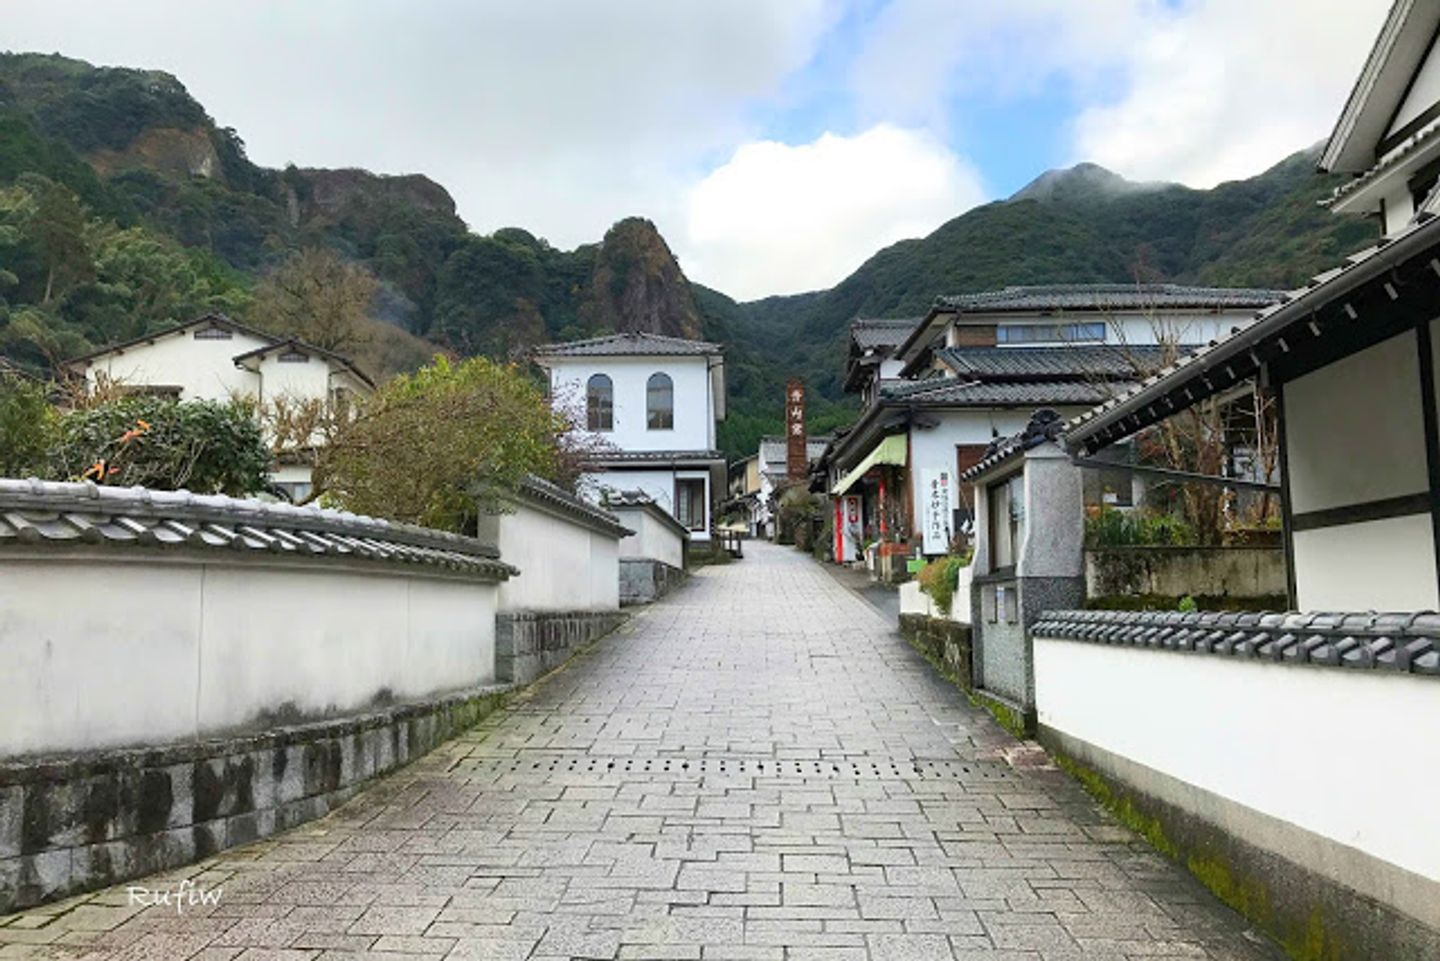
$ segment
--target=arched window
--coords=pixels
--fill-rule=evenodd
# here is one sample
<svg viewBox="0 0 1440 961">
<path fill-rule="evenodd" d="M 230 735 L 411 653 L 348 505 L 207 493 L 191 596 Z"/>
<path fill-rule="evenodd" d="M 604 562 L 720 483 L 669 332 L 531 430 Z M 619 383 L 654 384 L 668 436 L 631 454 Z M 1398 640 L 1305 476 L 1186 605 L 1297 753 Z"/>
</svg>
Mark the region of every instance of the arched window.
<svg viewBox="0 0 1440 961">
<path fill-rule="evenodd" d="M 672 379 L 664 373 L 656 373 L 651 375 L 647 383 L 647 428 L 653 430 L 674 428 L 674 404 Z"/>
<path fill-rule="evenodd" d="M 613 385 L 609 376 L 602 374 L 594 374 L 588 379 L 586 394 L 587 428 L 593 431 L 609 431 L 613 429 Z"/>
</svg>

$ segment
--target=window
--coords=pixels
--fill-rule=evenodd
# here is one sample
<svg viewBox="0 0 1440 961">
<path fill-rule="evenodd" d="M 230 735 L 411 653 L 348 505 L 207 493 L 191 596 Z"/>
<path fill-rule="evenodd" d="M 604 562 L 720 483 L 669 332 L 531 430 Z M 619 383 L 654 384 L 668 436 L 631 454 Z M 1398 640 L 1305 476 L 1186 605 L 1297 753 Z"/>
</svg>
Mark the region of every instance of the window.
<svg viewBox="0 0 1440 961">
<path fill-rule="evenodd" d="M 656 373 L 651 375 L 647 383 L 647 428 L 651 430 L 674 429 L 673 407 L 673 383 L 670 377 L 663 373 Z"/>
<path fill-rule="evenodd" d="M 675 486 L 675 498 L 676 518 L 682 526 L 692 531 L 704 531 L 706 526 L 705 483 L 704 479 L 677 479 Z"/>
<path fill-rule="evenodd" d="M 1040 324 L 1022 324 L 1002 325 L 997 328 L 997 342 L 1001 344 L 1105 342 L 1105 324 L 1101 322 L 1090 323 Z"/>
<path fill-rule="evenodd" d="M 610 378 L 603 374 L 595 374 L 588 379 L 586 393 L 587 427 L 593 431 L 610 431 L 614 428 L 613 407 L 613 385 Z"/>
<path fill-rule="evenodd" d="M 1024 540 L 1025 529 L 1023 475 L 1017 473 L 1009 478 L 991 485 L 988 489 L 988 522 L 991 550 L 990 564 L 993 571 L 1012 569 L 1017 565 L 1019 551 Z"/>
</svg>

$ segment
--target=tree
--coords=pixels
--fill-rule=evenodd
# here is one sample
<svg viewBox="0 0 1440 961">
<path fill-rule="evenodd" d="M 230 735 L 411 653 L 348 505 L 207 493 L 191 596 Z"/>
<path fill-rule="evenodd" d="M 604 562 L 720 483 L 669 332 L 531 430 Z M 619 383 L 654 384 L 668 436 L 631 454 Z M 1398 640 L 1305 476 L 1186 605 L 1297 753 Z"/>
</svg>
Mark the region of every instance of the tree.
<svg viewBox="0 0 1440 961">
<path fill-rule="evenodd" d="M 515 367 L 475 357 L 454 365 L 438 357 L 431 366 L 389 381 L 370 401 L 364 414 L 343 428 L 321 452 L 314 480 L 325 497 L 352 511 L 466 533 L 475 532 L 480 512 L 498 510 L 506 493 L 515 490 L 528 473 L 557 478 L 564 459 L 565 437 L 571 426 L 567 417 L 551 407 L 541 390 Z"/>
<path fill-rule="evenodd" d="M 54 434 L 56 415 L 47 398 L 43 384 L 7 370 L 0 363 L 0 476 L 7 477 L 39 476 L 45 472 L 45 462 Z"/>
<path fill-rule="evenodd" d="M 345 261 L 331 250 L 320 248 L 308 248 L 297 253 L 259 284 L 248 316 L 254 326 L 280 334 L 296 337 L 320 348 L 343 353 L 352 351 L 368 342 L 371 305 L 379 289 L 378 282 L 364 267 Z"/>
<path fill-rule="evenodd" d="M 77 197 L 65 186 L 36 177 L 36 200 L 35 212 L 27 227 L 46 272 L 41 305 L 48 304 L 59 291 L 93 275 L 93 264 L 86 236 L 86 214 Z"/>
</svg>

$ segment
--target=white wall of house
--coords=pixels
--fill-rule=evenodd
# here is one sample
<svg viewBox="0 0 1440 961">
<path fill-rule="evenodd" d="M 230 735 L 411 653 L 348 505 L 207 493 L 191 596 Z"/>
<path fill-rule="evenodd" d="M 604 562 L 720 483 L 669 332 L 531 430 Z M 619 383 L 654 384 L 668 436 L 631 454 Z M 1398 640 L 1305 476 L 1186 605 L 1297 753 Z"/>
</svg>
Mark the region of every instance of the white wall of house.
<svg viewBox="0 0 1440 961">
<path fill-rule="evenodd" d="M 695 356 L 601 356 L 597 357 L 552 357 L 545 360 L 551 371 L 552 393 L 576 407 L 583 426 L 586 383 L 594 373 L 610 376 L 614 392 L 614 429 L 598 435 L 622 451 L 705 451 L 715 449 L 716 410 L 711 359 Z M 654 373 L 666 373 L 673 381 L 674 429 L 652 430 L 647 427 L 647 383 Z"/>
<path fill-rule="evenodd" d="M 512 511 L 498 515 L 496 542 L 505 561 L 520 570 L 520 574 L 499 585 L 499 610 L 503 613 L 557 611 L 603 611 L 619 609 L 619 537 L 596 530 L 567 517 L 544 511 L 522 501 L 515 503 Z"/>
<path fill-rule="evenodd" d="M 1217 311 L 1204 310 L 1122 311 L 1078 311 L 1047 314 L 1010 312 L 989 314 L 977 312 L 963 314 L 962 326 L 1005 326 L 1091 324 L 1103 324 L 1104 343 L 1115 344 L 1150 345 L 1162 342 L 1186 344 L 1203 344 L 1228 333 L 1236 324 L 1247 324 L 1254 319 L 1254 309 Z M 961 346 L 954 326 L 947 328 L 946 340 L 947 346 Z M 1023 350 L 1027 346 L 1055 346 L 1056 341 L 1000 345 Z M 1078 342 L 1101 343 L 1093 340 Z"/>
<path fill-rule="evenodd" d="M 675 526 L 656 516 L 656 508 L 635 506 L 610 508 L 624 526 L 635 532 L 619 542 L 619 557 L 629 559 L 634 558 L 656 560 L 675 568 L 684 568 L 685 538 Z"/>
<path fill-rule="evenodd" d="M 910 432 L 910 468 L 908 478 L 911 487 L 912 503 L 918 506 L 922 501 L 922 470 L 946 468 L 955 473 L 957 466 L 956 446 L 964 444 L 987 444 L 997 436 L 1010 436 L 1025 429 L 1035 409 L 977 409 L 925 412 L 939 421 L 939 426 L 927 429 L 912 428 Z M 1086 409 L 1080 407 L 1056 408 L 1063 419 L 1074 416 Z"/>
<path fill-rule="evenodd" d="M 1386 133 L 1386 137 L 1391 136 L 1415 120 L 1428 109 L 1440 101 L 1440 55 L 1432 46 L 1423 63 L 1411 80 L 1409 89 L 1396 112 L 1392 123 Z M 1401 148 L 1397 144 L 1396 151 Z"/>
<path fill-rule="evenodd" d="M 1440 730 L 1440 701 L 1431 678 L 1385 672 L 1275 664 L 1257 660 L 1038 638 L 1034 642 L 1038 723 L 1180 783 L 1168 785 L 1132 771 L 1129 780 L 1145 779 L 1144 789 L 1248 841 L 1435 924 L 1440 913 L 1440 831 L 1418 831 L 1403 818 L 1374 816 L 1393 807 L 1397 798 L 1433 798 L 1435 770 L 1440 769 L 1440 743 L 1433 738 L 1375 737 L 1376 718 L 1403 718 L 1406 731 Z M 1258 733 L 1296 730 L 1282 741 Z M 1400 871 L 1381 871 L 1359 852 Z M 1308 724 L 1318 725 L 1309 737 L 1300 732 Z"/>
<path fill-rule="evenodd" d="M 399 699 L 418 698 L 493 682 L 496 585 L 368 563 L 351 564 L 281 558 L 215 563 L 212 555 L 171 549 L 162 554 L 99 549 L 45 556 L 23 550 L 0 551 L 5 591 L 0 643 L 8 669 L 0 674 L 0 756 L 162 743 L 217 734 L 287 708 L 308 715 L 356 712 L 383 694 Z"/>
<path fill-rule="evenodd" d="M 280 398 L 295 400 L 329 400 L 334 368 L 328 360 L 317 355 L 309 355 L 306 360 L 282 360 L 283 349 L 266 354 L 257 364 L 261 379 L 262 401 L 268 403 Z"/>
<path fill-rule="evenodd" d="M 1416 334 L 1407 332 L 1286 383 L 1283 390 L 1291 510 L 1298 515 L 1422 493 L 1429 491 Z M 1294 534 L 1295 574 L 1299 608 L 1309 610 L 1420 610 L 1440 607 L 1433 535 L 1428 511 L 1412 515 L 1298 530 Z"/>
<path fill-rule="evenodd" d="M 682 468 L 644 469 L 632 469 L 589 473 L 582 476 L 580 487 L 599 501 L 599 494 L 608 488 L 616 491 L 640 490 L 646 493 L 660 506 L 674 517 L 676 481 L 680 479 L 694 479 L 704 481 L 706 515 L 704 528 L 690 531 L 693 541 L 708 542 L 710 521 L 715 493 L 712 489 L 710 473 L 706 470 Z"/>
<path fill-rule="evenodd" d="M 260 390 L 260 376 L 250 371 L 236 368 L 232 358 L 242 353 L 266 346 L 266 341 L 239 331 L 233 332 L 230 339 L 196 339 L 197 329 L 191 328 L 175 333 L 158 335 L 154 343 L 143 343 L 97 357 L 86 368 L 87 382 L 93 389 L 101 372 L 114 381 L 131 386 L 153 385 L 180 386 L 182 400 L 210 400 L 223 401 L 242 396 L 257 397 Z"/>
</svg>

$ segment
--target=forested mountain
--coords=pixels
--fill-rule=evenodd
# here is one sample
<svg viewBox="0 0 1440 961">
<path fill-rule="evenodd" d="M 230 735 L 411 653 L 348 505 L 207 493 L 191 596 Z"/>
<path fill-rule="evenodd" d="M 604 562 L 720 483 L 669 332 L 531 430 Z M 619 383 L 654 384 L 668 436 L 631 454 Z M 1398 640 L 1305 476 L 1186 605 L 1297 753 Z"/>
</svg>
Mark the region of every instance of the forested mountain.
<svg viewBox="0 0 1440 961">
<path fill-rule="evenodd" d="M 853 317 L 922 314 L 936 295 L 1024 283 L 1159 280 L 1291 286 L 1369 240 L 1374 226 L 1333 216 L 1316 205 L 1334 183 L 1313 173 L 1313 156 L 1299 153 L 1256 178 L 1202 191 L 1164 184 L 1131 184 L 1093 164 L 1047 174 L 1009 200 L 990 204 L 951 220 L 926 238 L 890 245 L 831 290 L 742 304 L 688 280 L 653 224 L 637 217 L 618 222 L 600 242 L 564 252 L 519 227 L 480 236 L 469 231 L 445 188 L 421 175 L 381 176 L 361 170 L 269 169 L 250 163 L 237 132 L 217 126 L 177 79 L 157 71 L 103 68 L 55 55 L 0 54 L 0 356 L 37 370 L 101 344 L 134 337 L 215 308 L 254 321 L 257 282 L 307 248 L 326 248 L 374 277 L 373 328 L 358 358 L 380 374 L 416 366 L 437 349 L 512 357 L 537 342 L 631 329 L 703 337 L 726 343 L 731 415 L 720 435 L 728 455 L 753 452 L 760 433 L 779 430 L 783 380 L 799 372 L 812 384 L 811 427 L 823 431 L 851 416 L 839 389 L 846 326 Z"/>
</svg>

